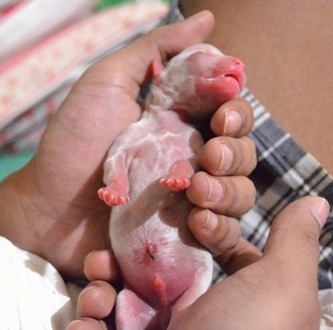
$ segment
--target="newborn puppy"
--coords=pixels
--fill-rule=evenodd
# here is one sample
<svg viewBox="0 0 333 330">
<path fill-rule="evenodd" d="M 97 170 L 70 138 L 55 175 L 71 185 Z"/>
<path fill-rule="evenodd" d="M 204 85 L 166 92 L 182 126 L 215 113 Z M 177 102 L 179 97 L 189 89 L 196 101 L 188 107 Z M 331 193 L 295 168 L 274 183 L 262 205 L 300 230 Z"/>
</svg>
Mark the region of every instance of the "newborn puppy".
<svg viewBox="0 0 333 330">
<path fill-rule="evenodd" d="M 198 123 L 225 102 L 238 96 L 244 84 L 245 77 L 243 63 L 235 58 L 225 56 L 214 47 L 206 44 L 200 44 L 188 48 L 170 60 L 164 70 L 161 63 L 153 62 L 152 67 L 154 79 L 142 118 L 137 122 L 132 124 L 113 144 L 105 163 L 104 174 L 105 187 L 98 191 L 99 197 L 112 207 L 110 226 L 110 237 L 113 250 L 120 267 L 124 282 L 124 289 L 119 293 L 116 303 L 116 329 L 169 329 L 173 327 L 184 310 L 206 291 L 211 283 L 213 262 L 211 254 L 196 241 L 187 228 L 187 216 L 192 207 L 185 194 L 185 189 L 190 186 L 191 176 L 198 170 L 197 153 L 203 144 L 202 136 L 189 122 Z"/>
</svg>

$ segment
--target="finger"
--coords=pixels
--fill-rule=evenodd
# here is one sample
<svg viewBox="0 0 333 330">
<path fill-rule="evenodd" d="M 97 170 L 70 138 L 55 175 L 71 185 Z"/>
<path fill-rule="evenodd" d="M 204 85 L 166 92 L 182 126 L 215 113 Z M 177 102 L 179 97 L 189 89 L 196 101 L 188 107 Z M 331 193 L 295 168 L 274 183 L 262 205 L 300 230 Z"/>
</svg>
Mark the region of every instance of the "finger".
<svg viewBox="0 0 333 330">
<path fill-rule="evenodd" d="M 226 273 L 230 275 L 242 268 L 260 259 L 262 254 L 256 247 L 241 237 L 240 225 L 236 219 L 217 215 L 206 209 L 194 208 L 190 213 L 188 219 L 188 227 L 197 240 L 213 254 L 215 260 Z"/>
<path fill-rule="evenodd" d="M 85 275 L 90 281 L 97 280 L 103 280 L 111 282 L 116 280 L 119 275 L 119 269 L 114 255 L 112 250 L 103 250 L 101 251 L 94 251 L 88 254 L 84 262 L 84 271 Z"/>
<path fill-rule="evenodd" d="M 191 179 L 191 184 L 187 191 L 187 196 L 190 201 L 197 206 L 203 208 L 207 208 L 217 213 L 232 216 L 239 216 L 250 210 L 254 205 L 256 193 L 255 187 L 251 180 L 246 177 L 242 176 L 219 177 L 215 177 L 203 172 L 196 172 Z"/>
<path fill-rule="evenodd" d="M 107 70 L 104 74 L 109 72 L 116 73 L 116 80 L 119 85 L 124 85 L 128 92 L 135 99 L 138 92 L 138 87 L 147 82 L 147 68 L 149 68 L 153 60 L 157 60 L 163 62 L 169 59 L 183 50 L 187 47 L 205 40 L 212 31 L 214 24 L 214 18 L 212 14 L 206 10 L 195 15 L 184 21 L 174 24 L 165 26 L 155 30 L 131 44 L 111 57 L 100 63 L 100 67 Z"/>
<path fill-rule="evenodd" d="M 292 203 L 287 207 L 278 215 L 273 224 L 264 251 L 264 256 L 262 260 L 269 264 L 271 268 L 280 269 L 280 274 L 285 274 L 285 278 L 281 278 L 289 287 L 304 285 L 304 287 L 311 286 L 316 290 L 317 286 L 317 273 L 319 254 L 319 237 L 320 231 L 326 221 L 329 211 L 329 205 L 327 201 L 321 198 L 315 197 L 306 197 Z"/>
<path fill-rule="evenodd" d="M 204 170 L 213 175 L 249 175 L 254 169 L 257 163 L 257 159 L 256 155 L 255 146 L 252 140 L 247 137 L 236 138 L 219 136 L 209 140 L 202 148 L 198 156 L 198 160 L 200 165 Z"/>
<path fill-rule="evenodd" d="M 253 124 L 253 112 L 249 103 L 244 99 L 241 98 L 224 103 L 219 109 L 218 109 L 212 117 L 211 122 L 211 128 L 215 135 L 219 136 L 223 136 L 240 137 L 245 135 L 249 133 L 252 128 Z"/>
<path fill-rule="evenodd" d="M 101 320 L 97 320 L 92 318 L 81 318 L 81 319 L 70 322 L 66 329 L 67 330 L 108 330 L 108 328 L 105 323 L 105 322 Z"/>
<path fill-rule="evenodd" d="M 246 240 L 242 237 L 241 237 L 235 247 L 225 252 L 221 251 L 219 255 L 215 257 L 215 260 L 226 273 L 227 275 L 231 275 L 243 268 L 254 263 L 259 260 L 262 256 L 262 252 L 252 244 Z"/>
<path fill-rule="evenodd" d="M 182 51 L 189 46 L 203 41 L 209 35 L 213 28 L 214 24 L 214 17 L 209 11 L 205 11 L 193 16 L 186 20 L 178 23 L 162 27 L 151 32 L 104 60 L 99 62 L 90 69 L 85 77 L 87 81 L 93 80 L 100 86 L 99 90 L 104 99 L 108 95 L 109 101 L 105 100 L 108 104 L 113 105 L 114 101 L 110 101 L 116 98 L 116 103 L 120 108 L 115 115 L 122 115 L 121 107 L 122 109 L 127 102 L 119 99 L 119 95 L 127 96 L 132 100 L 136 102 L 140 89 L 147 81 L 150 77 L 148 68 L 149 69 L 153 60 L 163 62 Z M 111 90 L 112 94 L 104 94 L 105 89 Z M 141 108 L 137 105 L 135 109 L 137 111 Z M 173 37 L 177 34 L 177 38 Z M 121 90 L 121 95 L 118 94 Z"/>
<path fill-rule="evenodd" d="M 107 282 L 103 281 L 93 281 L 81 292 L 78 298 L 77 309 L 77 313 L 79 317 L 88 317 L 98 319 L 102 319 L 107 317 L 111 312 L 114 306 L 116 298 L 116 292 L 114 288 Z"/>
<path fill-rule="evenodd" d="M 195 208 L 190 213 L 188 217 L 188 226 L 192 233 L 201 244 L 210 250 L 213 255 L 218 255 L 227 251 L 235 247 L 241 236 L 241 232 L 239 224 L 237 220 L 233 218 L 229 218 L 225 216 L 218 215 L 207 209 Z"/>
</svg>

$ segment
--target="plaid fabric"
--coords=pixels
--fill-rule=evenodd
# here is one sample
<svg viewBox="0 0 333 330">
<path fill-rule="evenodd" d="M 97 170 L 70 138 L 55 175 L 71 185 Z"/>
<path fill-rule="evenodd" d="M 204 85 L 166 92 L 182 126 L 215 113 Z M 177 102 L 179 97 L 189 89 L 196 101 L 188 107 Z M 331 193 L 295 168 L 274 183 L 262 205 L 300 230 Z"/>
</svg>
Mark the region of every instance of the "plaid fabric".
<svg viewBox="0 0 333 330">
<path fill-rule="evenodd" d="M 261 249 L 264 247 L 272 221 L 281 210 L 292 201 L 307 195 L 318 195 L 324 197 L 333 205 L 333 177 L 308 153 L 295 143 L 289 134 L 285 132 L 273 121 L 268 112 L 246 88 L 241 95 L 250 103 L 254 113 L 255 121 L 253 130 L 249 136 L 256 144 L 258 159 L 258 165 L 251 177 L 257 188 L 257 196 L 256 203 L 252 210 L 240 218 L 240 222 L 244 237 Z M 320 290 L 333 287 L 333 212 L 331 211 L 328 221 L 322 231 L 320 239 L 320 255 L 318 281 Z M 174 1 L 169 14 L 169 23 L 184 19 L 178 8 L 178 1 Z M 221 270 L 215 269 L 214 283 L 224 276 Z"/>
<path fill-rule="evenodd" d="M 320 195 L 333 204 L 333 179 L 312 156 L 296 144 L 288 133 L 284 132 L 273 120 L 267 111 L 248 90 L 244 90 L 242 95 L 251 105 L 254 113 L 255 121 L 253 130 L 250 134 L 250 138 L 255 142 L 258 156 L 258 165 L 251 177 L 257 188 L 257 198 L 256 203 L 252 210 L 243 216 L 240 220 L 244 236 L 259 248 L 263 248 L 272 222 L 275 217 L 287 204 L 301 197 L 308 195 Z M 333 214 L 331 210 L 328 221 L 322 231 L 320 239 L 321 248 L 318 279 L 320 289 L 332 288 L 333 242 Z"/>
</svg>

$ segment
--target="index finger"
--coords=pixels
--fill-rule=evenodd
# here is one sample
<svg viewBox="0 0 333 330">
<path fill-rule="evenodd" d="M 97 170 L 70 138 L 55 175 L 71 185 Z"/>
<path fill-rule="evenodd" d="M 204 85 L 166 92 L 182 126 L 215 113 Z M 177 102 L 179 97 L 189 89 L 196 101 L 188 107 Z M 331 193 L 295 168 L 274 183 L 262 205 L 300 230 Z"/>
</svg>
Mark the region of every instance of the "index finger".
<svg viewBox="0 0 333 330">
<path fill-rule="evenodd" d="M 204 41 L 212 31 L 214 24 L 214 16 L 208 11 L 203 11 L 181 22 L 159 28 L 149 33 L 103 61 L 99 62 L 98 66 L 94 70 L 102 70 L 103 76 L 108 80 L 111 76 L 118 86 L 123 86 L 132 97 L 136 98 L 140 87 L 147 81 L 147 70 L 154 59 L 163 62 L 182 51 L 187 47 Z"/>
</svg>

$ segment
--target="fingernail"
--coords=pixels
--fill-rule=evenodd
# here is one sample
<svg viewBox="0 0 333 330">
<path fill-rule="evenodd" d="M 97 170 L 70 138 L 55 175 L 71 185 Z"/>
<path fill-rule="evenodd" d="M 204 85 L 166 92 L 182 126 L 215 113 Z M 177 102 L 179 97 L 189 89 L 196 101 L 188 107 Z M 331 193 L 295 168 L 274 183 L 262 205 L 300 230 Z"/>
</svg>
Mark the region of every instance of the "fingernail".
<svg viewBox="0 0 333 330">
<path fill-rule="evenodd" d="M 220 146 L 220 161 L 219 170 L 222 171 L 226 171 L 231 167 L 233 160 L 233 154 L 231 150 L 227 145 L 223 144 L 221 145 Z"/>
<path fill-rule="evenodd" d="M 207 12 L 209 11 L 205 10 L 202 10 L 204 11 L 201 11 L 187 18 L 187 20 L 197 20 L 202 18 L 203 17 L 207 16 Z"/>
<path fill-rule="evenodd" d="M 207 209 L 206 211 L 205 209 L 206 214 L 206 218 L 204 223 L 203 228 L 204 229 L 208 231 L 213 231 L 217 228 L 218 224 L 218 219 L 216 215 L 212 212 Z"/>
<path fill-rule="evenodd" d="M 85 288 L 83 288 L 78 297 L 78 299 L 80 299 L 82 295 L 83 295 L 87 292 L 94 288 L 94 287 L 88 284 Z"/>
<path fill-rule="evenodd" d="M 208 202 L 217 202 L 221 200 L 224 190 L 222 186 L 217 180 L 209 178 L 206 177 L 206 179 L 208 187 L 208 192 L 206 200 Z"/>
<path fill-rule="evenodd" d="M 239 132 L 243 124 L 243 117 L 240 112 L 239 112 L 235 110 L 228 110 L 226 113 L 225 125 L 224 130 L 225 134 L 230 135 L 237 134 L 235 133 Z"/>
<path fill-rule="evenodd" d="M 316 198 L 318 199 L 312 201 L 310 205 L 310 209 L 313 215 L 317 221 L 320 227 L 320 229 L 322 229 L 326 222 L 329 214 L 330 208 L 330 206 L 327 200 L 323 198 Z"/>
<path fill-rule="evenodd" d="M 83 295 L 87 294 L 85 293 L 87 292 L 93 288 L 93 287 L 88 284 L 80 293 L 77 298 L 76 307 L 76 314 L 79 316 L 81 316 L 80 303 L 80 301 Z"/>
</svg>

